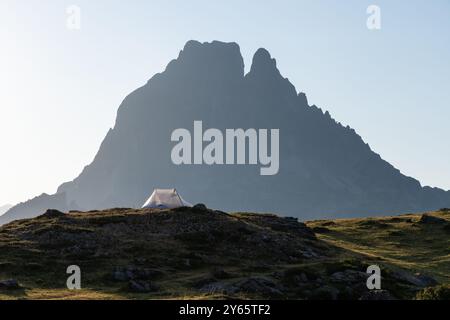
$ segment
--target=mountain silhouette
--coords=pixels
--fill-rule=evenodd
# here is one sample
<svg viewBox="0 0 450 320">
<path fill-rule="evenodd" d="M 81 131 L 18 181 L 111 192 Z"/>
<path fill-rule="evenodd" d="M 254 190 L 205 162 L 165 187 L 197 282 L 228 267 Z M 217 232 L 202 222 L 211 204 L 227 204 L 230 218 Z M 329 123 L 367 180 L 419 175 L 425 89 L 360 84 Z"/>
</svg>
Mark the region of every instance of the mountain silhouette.
<svg viewBox="0 0 450 320">
<path fill-rule="evenodd" d="M 315 105 L 309 105 L 305 94 L 297 92 L 294 86 L 280 74 L 275 61 L 266 49 L 259 49 L 254 55 L 250 71 L 245 75 L 243 59 L 238 44 L 221 42 L 203 43 L 189 40 L 177 59 L 170 62 L 164 72 L 155 75 L 146 84 L 126 97 L 119 108 L 114 128 L 109 130 L 94 160 L 73 181 L 62 184 L 54 195 L 43 195 L 14 207 L 0 219 L 0 223 L 41 214 L 47 207 L 62 210 L 87 210 L 117 207 L 140 207 L 154 188 L 177 188 L 189 202 L 204 202 L 210 207 L 232 211 L 248 211 L 271 212 L 307 219 L 348 217 L 391 214 L 439 209 L 450 205 L 450 192 L 436 188 L 424 187 L 416 180 L 404 175 L 372 150 L 352 128 L 343 126 Z M 278 128 L 280 133 L 280 169 L 278 175 L 264 176 L 259 175 L 259 166 L 225 165 L 173 165 L 170 156 L 174 143 L 169 139 L 176 128 L 186 128 L 192 131 L 193 122 L 201 119 L 205 128 L 218 128 L 223 132 L 228 128 Z"/>
<path fill-rule="evenodd" d="M 0 216 L 4 214 L 6 212 L 11 208 L 12 208 L 12 205 L 6 204 L 8 205 L 4 205 L 0 206 Z"/>
</svg>

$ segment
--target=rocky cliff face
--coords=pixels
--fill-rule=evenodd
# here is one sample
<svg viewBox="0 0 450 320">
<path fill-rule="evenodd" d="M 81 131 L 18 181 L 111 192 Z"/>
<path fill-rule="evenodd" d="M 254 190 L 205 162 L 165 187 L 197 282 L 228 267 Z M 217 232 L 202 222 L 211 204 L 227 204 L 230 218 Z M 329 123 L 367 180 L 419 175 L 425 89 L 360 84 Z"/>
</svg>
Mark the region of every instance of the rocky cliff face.
<svg viewBox="0 0 450 320">
<path fill-rule="evenodd" d="M 264 48 L 255 53 L 250 72 L 245 75 L 243 60 L 237 43 L 202 43 L 189 41 L 178 57 L 169 63 L 165 71 L 152 77 L 147 84 L 127 96 L 119 108 L 115 126 L 107 134 L 94 160 L 76 179 L 60 186 L 56 195 L 45 196 L 48 206 L 62 210 L 75 209 L 98 209 L 114 207 L 140 207 L 154 188 L 176 187 L 189 202 L 206 202 L 209 206 L 226 210 L 242 210 L 272 212 L 306 218 L 376 215 L 436 209 L 450 205 L 450 193 L 439 189 L 423 188 L 417 180 L 403 175 L 372 150 L 353 129 L 341 125 L 316 106 L 309 106 L 305 93 L 298 93 L 288 79 L 283 78 L 276 66 L 276 62 Z M 280 129 L 280 171 L 275 176 L 260 176 L 258 166 L 219 165 L 209 166 L 175 166 L 170 157 L 174 143 L 170 141 L 172 131 L 178 128 L 192 129 L 194 120 L 202 120 L 205 128 L 217 128 L 223 131 L 228 128 L 251 128 Z M 41 213 L 43 199 L 39 198 L 12 209 L 0 222 L 6 222 L 18 217 L 31 216 Z"/>
</svg>

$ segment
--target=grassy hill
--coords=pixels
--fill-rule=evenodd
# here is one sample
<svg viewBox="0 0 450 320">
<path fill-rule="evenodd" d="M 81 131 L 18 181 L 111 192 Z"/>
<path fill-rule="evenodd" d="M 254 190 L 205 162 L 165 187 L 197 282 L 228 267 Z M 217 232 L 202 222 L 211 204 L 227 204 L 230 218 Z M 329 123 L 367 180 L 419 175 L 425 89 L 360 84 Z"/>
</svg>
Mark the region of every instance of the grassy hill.
<svg viewBox="0 0 450 320">
<path fill-rule="evenodd" d="M 402 299 L 447 297 L 450 280 L 450 211 L 446 210 L 425 214 L 410 214 L 394 217 L 326 221 L 324 220 L 299 223 L 296 219 L 280 217 L 270 214 L 235 213 L 229 214 L 200 207 L 171 210 L 135 209 L 114 209 L 102 211 L 60 213 L 52 210 L 37 218 L 17 221 L 0 227 L 0 299 L 222 299 L 231 298 L 254 299 L 362 299 L 393 298 Z M 367 267 L 374 264 L 380 265 L 382 274 L 382 291 L 370 292 L 366 287 Z M 70 291 L 66 287 L 68 265 L 77 265 L 81 268 L 82 290 Z"/>
</svg>

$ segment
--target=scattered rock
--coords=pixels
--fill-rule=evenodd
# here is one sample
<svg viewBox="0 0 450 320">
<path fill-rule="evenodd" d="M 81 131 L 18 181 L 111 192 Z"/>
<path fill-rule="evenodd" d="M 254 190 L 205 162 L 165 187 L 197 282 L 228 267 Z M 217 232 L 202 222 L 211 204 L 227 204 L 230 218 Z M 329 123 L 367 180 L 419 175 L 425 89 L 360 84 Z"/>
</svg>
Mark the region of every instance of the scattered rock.
<svg viewBox="0 0 450 320">
<path fill-rule="evenodd" d="M 284 218 L 283 220 L 275 219 L 270 219 L 272 220 L 270 224 L 271 229 L 277 231 L 292 233 L 295 233 L 309 239 L 316 239 L 315 233 L 303 222 L 298 222 L 298 220 L 293 218 Z"/>
<path fill-rule="evenodd" d="M 135 258 L 134 261 L 138 264 L 143 264 L 147 262 L 147 259 L 146 258 L 138 257 L 139 258 Z"/>
<path fill-rule="evenodd" d="M 324 285 L 325 283 L 324 279 L 323 279 L 319 277 L 314 281 L 319 285 Z"/>
<path fill-rule="evenodd" d="M 284 274 L 284 272 L 279 271 L 275 271 L 271 273 L 271 277 L 276 279 L 278 280 L 283 278 Z"/>
<path fill-rule="evenodd" d="M 153 279 L 161 275 L 161 272 L 157 270 L 143 268 L 139 268 L 132 266 L 126 267 L 116 267 L 112 274 L 112 279 L 116 281 L 121 281 L 138 280 L 136 279 L 142 280 L 146 280 Z"/>
<path fill-rule="evenodd" d="M 339 293 L 338 298 L 338 299 L 343 300 L 357 300 L 368 291 L 367 290 L 366 281 L 359 283 L 353 283 L 344 287 Z"/>
<path fill-rule="evenodd" d="M 13 290 L 21 289 L 20 288 L 20 286 L 17 280 L 13 279 L 10 279 L 6 280 L 1 280 L 0 283 L 0 289 Z"/>
<path fill-rule="evenodd" d="M 308 282 L 308 278 L 306 274 L 305 273 L 301 273 L 299 276 L 299 277 L 302 282 Z"/>
<path fill-rule="evenodd" d="M 123 271 L 117 270 L 113 272 L 112 276 L 113 280 L 120 281 L 126 281 L 130 279 L 129 275 L 125 272 Z"/>
<path fill-rule="evenodd" d="M 396 271 L 392 273 L 392 276 L 397 279 L 415 286 L 419 287 L 423 287 L 432 286 L 437 284 L 437 282 L 434 278 L 419 273 L 413 274 L 403 270 L 399 270 L 401 271 Z"/>
<path fill-rule="evenodd" d="M 421 283 L 424 286 L 428 287 L 430 286 L 434 286 L 438 284 L 438 283 L 433 277 L 419 273 L 416 273 L 415 276 Z"/>
<path fill-rule="evenodd" d="M 371 290 L 366 292 L 358 299 L 361 300 L 395 300 L 397 299 L 393 296 L 392 296 L 390 292 L 386 290 Z"/>
<path fill-rule="evenodd" d="M 65 215 L 64 213 L 58 210 L 52 209 L 48 209 L 42 216 L 49 218 L 55 218 L 60 217 Z"/>
<path fill-rule="evenodd" d="M 276 298 L 280 298 L 284 296 L 283 291 L 282 293 L 282 288 L 270 280 L 262 277 L 252 277 L 241 281 L 235 284 L 238 292 L 242 292 L 258 294 L 267 297 Z"/>
<path fill-rule="evenodd" d="M 205 204 L 200 203 L 193 206 L 193 208 L 194 210 L 199 211 L 208 211 L 208 209 Z"/>
<path fill-rule="evenodd" d="M 272 241 L 272 239 L 269 235 L 263 234 L 261 238 L 261 240 L 267 243 Z"/>
<path fill-rule="evenodd" d="M 145 293 L 154 292 L 159 290 L 159 288 L 150 282 L 137 280 L 130 280 L 128 284 L 129 290 L 133 292 L 141 293 Z"/>
<path fill-rule="evenodd" d="M 432 216 L 427 214 L 423 214 L 420 219 L 419 222 L 419 223 L 424 224 L 447 224 L 447 220 L 444 219 L 439 217 Z"/>
<path fill-rule="evenodd" d="M 368 276 L 368 274 L 363 272 L 352 270 L 348 269 L 350 270 L 341 271 L 333 273 L 330 277 L 332 282 L 349 282 L 353 283 L 358 282 L 365 282 Z"/>
<path fill-rule="evenodd" d="M 292 279 L 295 283 L 297 285 L 303 284 L 308 282 L 308 278 L 306 274 L 305 273 L 301 273 L 299 274 L 294 276 Z"/>
<path fill-rule="evenodd" d="M 305 251 L 302 252 L 302 255 L 306 258 L 316 258 L 320 256 L 316 253 L 316 252 L 309 248 L 306 248 Z"/>
</svg>

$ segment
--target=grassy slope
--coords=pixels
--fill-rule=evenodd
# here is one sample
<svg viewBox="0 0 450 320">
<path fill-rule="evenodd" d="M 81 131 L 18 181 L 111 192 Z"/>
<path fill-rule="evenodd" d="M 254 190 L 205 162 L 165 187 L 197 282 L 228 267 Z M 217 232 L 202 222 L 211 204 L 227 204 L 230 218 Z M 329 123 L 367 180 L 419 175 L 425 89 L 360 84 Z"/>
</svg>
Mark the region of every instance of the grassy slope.
<svg viewBox="0 0 450 320">
<path fill-rule="evenodd" d="M 381 260 L 389 264 L 410 270 L 430 274 L 442 283 L 450 283 L 450 227 L 437 224 L 423 224 L 419 222 L 422 215 L 414 214 L 406 214 L 396 217 L 389 217 L 358 219 L 351 219 L 328 221 L 313 221 L 306 224 L 320 232 L 318 237 L 326 242 L 347 250 L 351 253 L 356 253 Z M 446 219 L 450 224 L 450 211 L 429 212 L 429 215 Z"/>
<path fill-rule="evenodd" d="M 23 288 L 15 291 L 0 290 L 0 299 L 24 298 L 29 299 L 176 299 L 247 298 L 329 298 L 334 289 L 339 291 L 338 298 L 356 299 L 362 293 L 355 283 L 335 283 L 331 277 L 334 272 L 363 271 L 369 264 L 380 264 L 385 271 L 383 285 L 399 298 L 412 298 L 418 290 L 391 277 L 391 272 L 399 268 L 431 275 L 441 283 L 450 283 L 449 254 L 450 240 L 448 226 L 417 223 L 421 215 L 405 215 L 397 217 L 308 222 L 307 226 L 316 231 L 317 238 L 310 234 L 310 229 L 289 219 L 280 218 L 276 216 L 238 213 L 233 214 L 185 209 L 168 211 L 150 210 L 114 209 L 108 211 L 70 214 L 59 217 L 42 217 L 14 222 L 0 228 L 0 279 L 16 278 Z M 115 281 L 111 276 L 116 267 L 131 266 L 152 271 L 151 280 L 158 289 L 148 293 L 136 293 L 129 290 L 127 281 Z M 234 285 L 253 277 L 263 278 L 274 284 L 276 290 L 272 290 L 271 285 L 232 292 L 207 288 L 209 284 Z M 66 267 L 75 263 L 82 268 L 82 291 L 65 290 Z M 432 214 L 450 220 L 450 212 L 437 212 Z M 218 268 L 225 274 L 216 275 Z M 307 282 L 298 279 L 307 276 Z"/>
</svg>

